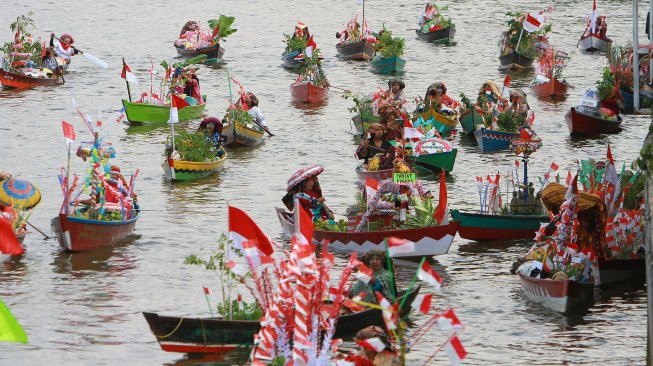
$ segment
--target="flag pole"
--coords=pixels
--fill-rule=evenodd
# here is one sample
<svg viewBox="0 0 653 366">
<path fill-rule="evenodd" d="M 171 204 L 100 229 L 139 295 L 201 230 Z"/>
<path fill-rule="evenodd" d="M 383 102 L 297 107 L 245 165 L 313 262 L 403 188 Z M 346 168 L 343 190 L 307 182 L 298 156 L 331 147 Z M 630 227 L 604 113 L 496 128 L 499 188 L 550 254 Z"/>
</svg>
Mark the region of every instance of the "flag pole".
<svg viewBox="0 0 653 366">
<path fill-rule="evenodd" d="M 524 30 L 523 27 L 523 22 L 522 24 L 522 28 L 517 44 L 515 48 L 515 53 L 516 51 L 519 55 L 518 47 L 519 49 L 520 42 L 522 38 Z"/>
<path fill-rule="evenodd" d="M 68 142 L 67 161 L 66 178 L 65 209 L 64 213 L 68 216 L 69 210 L 70 197 L 69 186 L 69 179 L 70 175 L 69 173 L 70 169 L 71 151 L 71 142 Z"/>
<path fill-rule="evenodd" d="M 206 301 L 210 311 L 211 317 L 211 318 L 215 318 L 214 317 L 212 310 L 212 307 L 211 307 L 208 295 L 208 288 L 203 286 L 203 289 Z"/>
<path fill-rule="evenodd" d="M 129 101 L 131 104 L 132 100 L 129 83 L 127 80 L 126 76 L 125 78 L 128 94 Z M 127 70 L 126 69 L 126 64 L 123 56 L 122 60 L 123 64 L 123 71 Z"/>
<path fill-rule="evenodd" d="M 399 307 L 401 309 L 403 306 L 408 296 L 407 296 L 410 292 L 412 289 L 417 279 L 419 271 L 424 263 L 426 258 L 424 257 L 423 256 L 418 266 L 418 270 L 415 273 L 410 283 L 405 295 L 403 297 Z M 406 316 L 408 315 L 407 313 Z"/>
<path fill-rule="evenodd" d="M 397 295 L 395 289 L 396 286 L 395 283 L 394 273 L 392 263 L 389 252 L 389 246 L 387 238 L 387 236 L 384 240 L 386 251 L 386 258 L 388 269 L 390 273 L 391 285 L 391 292 L 393 296 L 393 301 L 396 301 L 396 297 Z"/>
</svg>

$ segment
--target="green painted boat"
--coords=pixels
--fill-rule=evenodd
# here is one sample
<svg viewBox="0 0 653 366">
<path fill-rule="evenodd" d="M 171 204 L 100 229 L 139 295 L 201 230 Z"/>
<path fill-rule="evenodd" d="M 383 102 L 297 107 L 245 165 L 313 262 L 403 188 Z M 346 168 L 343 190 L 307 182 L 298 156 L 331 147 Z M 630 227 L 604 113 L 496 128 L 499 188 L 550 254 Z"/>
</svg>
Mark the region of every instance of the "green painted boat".
<svg viewBox="0 0 653 366">
<path fill-rule="evenodd" d="M 157 123 L 164 123 L 169 121 L 170 115 L 170 106 L 161 106 L 143 103 L 134 103 L 123 99 L 122 101 L 127 119 L 132 124 Z M 178 111 L 179 121 L 185 121 L 195 119 L 200 119 L 206 107 L 206 103 L 198 105 L 185 107 Z"/>
<path fill-rule="evenodd" d="M 371 62 L 371 66 L 372 72 L 380 74 L 395 74 L 403 72 L 406 62 L 407 61 L 398 56 L 395 56 L 386 58 L 381 56 L 377 54 L 377 55 L 372 58 Z"/>
<path fill-rule="evenodd" d="M 547 223 L 551 220 L 545 215 L 497 215 L 478 213 L 468 213 L 457 210 L 451 210 L 453 220 L 460 222 L 459 234 L 461 238 L 479 241 L 484 240 L 499 240 L 530 239 L 534 238 L 536 232 L 540 227 L 541 223 Z"/>
<path fill-rule="evenodd" d="M 448 152 L 437 153 L 415 156 L 410 155 L 406 157 L 411 164 L 420 172 L 438 172 L 443 168 L 447 173 L 453 170 L 457 154 L 457 150 L 455 148 Z"/>
<path fill-rule="evenodd" d="M 367 131 L 372 123 L 379 122 L 380 120 L 379 116 L 376 116 L 372 114 L 360 113 L 353 117 L 352 116 L 352 121 L 356 130 L 357 134 L 362 135 Z"/>
<path fill-rule="evenodd" d="M 472 108 L 465 111 L 461 116 L 459 120 L 465 134 L 468 135 L 473 135 L 474 131 L 476 131 L 478 125 L 484 126 L 484 122 L 483 115 L 479 113 L 475 107 Z"/>
</svg>

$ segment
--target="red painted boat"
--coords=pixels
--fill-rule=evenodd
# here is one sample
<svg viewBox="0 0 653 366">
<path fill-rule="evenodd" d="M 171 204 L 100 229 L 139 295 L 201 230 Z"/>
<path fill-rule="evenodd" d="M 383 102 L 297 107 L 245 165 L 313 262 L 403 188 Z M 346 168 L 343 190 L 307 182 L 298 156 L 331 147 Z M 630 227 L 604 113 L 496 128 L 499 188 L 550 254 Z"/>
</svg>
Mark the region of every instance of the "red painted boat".
<svg viewBox="0 0 653 366">
<path fill-rule="evenodd" d="M 587 309 L 593 303 L 593 293 L 594 283 L 582 284 L 574 281 L 566 280 L 538 279 L 538 278 L 528 277 L 518 272 L 526 297 L 558 312 L 569 314 Z"/>
<path fill-rule="evenodd" d="M 24 89 L 28 89 L 43 86 L 54 86 L 59 85 L 64 83 L 63 79 L 57 78 L 39 78 L 22 75 L 4 70 L 0 68 L 0 84 L 5 87 L 9 88 Z"/>
<path fill-rule="evenodd" d="M 562 82 L 555 78 L 550 80 L 550 81 L 543 83 L 531 85 L 531 89 L 534 94 L 540 97 L 548 97 L 563 98 L 566 96 L 569 84 L 565 82 Z"/>
<path fill-rule="evenodd" d="M 364 253 L 372 249 L 384 249 L 384 240 L 390 236 L 415 242 L 415 252 L 396 255 L 396 257 L 418 257 L 440 255 L 447 253 L 459 227 L 459 222 L 453 221 L 446 225 L 410 229 L 357 232 L 326 231 L 314 230 L 314 239 L 317 243 L 327 239 L 329 243 L 329 249 L 336 251 L 349 253 L 353 252 Z M 282 208 L 276 208 L 277 214 L 283 229 L 284 237 L 289 238 L 295 230 L 295 226 L 291 213 Z"/>
<path fill-rule="evenodd" d="M 392 179 L 393 175 L 393 169 L 389 169 L 374 171 L 369 171 L 361 164 L 356 168 L 356 172 L 358 179 L 359 184 L 364 185 L 366 181 L 367 177 L 379 181 L 385 180 Z"/>
<path fill-rule="evenodd" d="M 616 121 L 602 118 L 598 112 L 599 111 L 585 109 L 581 112 L 576 108 L 572 107 L 570 112 L 566 114 L 565 118 L 571 135 L 586 135 L 609 134 L 617 133 L 621 131 L 622 117 L 618 116 Z"/>
<path fill-rule="evenodd" d="M 298 84 L 292 84 L 290 88 L 292 100 L 295 102 L 304 102 L 311 103 L 320 102 L 326 99 L 329 87 L 322 87 L 306 82 Z"/>
<path fill-rule="evenodd" d="M 601 256 L 598 260 L 598 264 L 600 280 L 600 285 L 612 284 L 621 282 L 644 283 L 646 278 L 645 262 L 645 258 L 631 259 L 606 259 Z"/>
<path fill-rule="evenodd" d="M 53 218 L 51 222 L 52 228 L 56 235 L 62 250 L 74 252 L 90 250 L 103 247 L 111 246 L 125 239 L 133 233 L 137 221 L 140 215 L 139 211 L 135 209 L 132 212 L 132 217 L 123 221 L 113 221 L 91 220 L 68 216 L 61 214 L 57 217 Z"/>
</svg>

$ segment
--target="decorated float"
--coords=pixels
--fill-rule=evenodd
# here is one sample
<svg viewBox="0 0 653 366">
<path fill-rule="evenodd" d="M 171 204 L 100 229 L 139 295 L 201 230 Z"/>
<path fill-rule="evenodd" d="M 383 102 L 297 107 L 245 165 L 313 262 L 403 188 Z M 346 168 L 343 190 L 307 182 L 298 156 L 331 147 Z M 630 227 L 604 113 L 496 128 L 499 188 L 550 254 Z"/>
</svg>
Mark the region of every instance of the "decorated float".
<svg viewBox="0 0 653 366">
<path fill-rule="evenodd" d="M 198 22 L 194 21 L 187 22 L 182 29 L 179 38 L 173 42 L 178 54 L 184 57 L 195 57 L 201 55 L 205 55 L 206 59 L 202 62 L 210 64 L 222 63 L 225 50 L 221 44 L 226 41 L 226 37 L 238 30 L 230 27 L 235 20 L 235 17 L 220 15 L 218 19 L 212 19 L 208 21 L 209 30 L 205 32 L 201 27 Z"/>
<path fill-rule="evenodd" d="M 358 14 L 352 20 L 347 23 L 344 30 L 336 34 L 339 41 L 336 47 L 337 52 L 339 57 L 344 60 L 353 60 L 368 61 L 372 59 L 376 51 L 375 44 L 377 39 L 372 35 L 363 14 L 362 25 L 358 20 Z"/>
<path fill-rule="evenodd" d="M 231 98 L 227 111 L 223 119 L 224 126 L 222 133 L 224 137 L 224 145 L 234 147 L 245 146 L 252 147 L 261 144 L 264 140 L 265 130 L 248 112 L 249 107 L 248 103 L 250 96 L 241 83 L 233 77 L 230 77 L 228 81 L 231 95 L 231 84 L 232 80 L 238 87 L 238 100 L 234 103 Z"/>
<path fill-rule="evenodd" d="M 539 48 L 546 48 L 548 44 L 547 35 L 551 30 L 551 25 L 544 25 L 546 18 L 544 13 L 551 12 L 552 8 L 546 10 L 533 13 L 509 12 L 505 14 L 511 18 L 507 22 L 508 29 L 503 34 L 499 44 L 500 48 L 500 55 L 499 59 L 502 69 L 515 69 L 517 70 L 531 67 L 534 61 L 537 57 Z"/>
<path fill-rule="evenodd" d="M 533 93 L 539 97 L 559 99 L 565 99 L 569 85 L 567 81 L 562 78 L 562 72 L 570 59 L 567 53 L 550 48 L 541 51 L 535 67 L 535 77 L 531 82 L 530 87 Z"/>
<path fill-rule="evenodd" d="M 439 172 L 441 169 L 447 172 L 452 172 L 457 154 L 457 149 L 453 147 L 452 142 L 436 137 L 426 137 L 416 141 L 411 140 L 405 144 L 406 151 L 405 160 L 416 170 L 422 172 Z"/>
<path fill-rule="evenodd" d="M 376 55 L 372 58 L 370 63 L 372 71 L 379 74 L 395 74 L 402 73 L 406 64 L 406 60 L 400 57 L 404 54 L 405 39 L 400 37 L 393 37 L 391 31 L 384 26 L 382 30 L 377 34 L 373 35 L 376 37 L 376 45 L 377 50 Z"/>
<path fill-rule="evenodd" d="M 441 136 L 448 136 L 455 130 L 459 122 L 461 103 L 448 96 L 446 86 L 443 82 L 437 81 L 428 87 L 424 98 L 419 97 L 415 100 L 416 108 L 413 114 L 412 120 L 414 128 L 419 128 L 426 132 L 432 128 Z"/>
<path fill-rule="evenodd" d="M 284 34 L 286 46 L 281 57 L 285 68 L 293 70 L 298 70 L 304 65 L 304 53 L 312 37 L 305 23 L 299 21 L 296 25 L 293 35 Z"/>
<path fill-rule="evenodd" d="M 606 52 L 613 43 L 611 39 L 607 37 L 607 25 L 605 16 L 599 16 L 597 12 L 596 0 L 593 1 L 593 10 L 591 16 L 587 19 L 586 28 L 578 43 L 579 50 L 588 52 L 597 51 Z"/>
<path fill-rule="evenodd" d="M 304 57 L 304 64 L 300 70 L 300 74 L 294 82 L 290 86 L 291 97 L 293 102 L 306 103 L 319 103 L 326 100 L 330 84 L 324 73 L 320 59 L 320 53 L 311 37 L 311 45 L 306 49 Z"/>
<path fill-rule="evenodd" d="M 595 90 L 588 89 L 578 105 L 575 107 L 571 107 L 570 111 L 565 116 L 566 122 L 571 135 L 588 135 L 611 134 L 617 133 L 621 131 L 622 118 L 619 113 L 615 113 L 615 109 L 606 108 L 600 106 L 599 93 Z"/>
<path fill-rule="evenodd" d="M 446 44 L 453 42 L 456 30 L 455 25 L 449 17 L 445 17 L 444 14 L 448 10 L 448 6 L 439 7 L 433 0 L 429 0 L 424 9 L 421 16 L 418 29 L 416 31 L 417 37 L 421 40 L 433 43 Z"/>
<path fill-rule="evenodd" d="M 11 227 L 11 230 L 20 244 L 22 244 L 27 234 L 26 225 L 32 209 L 38 205 L 41 199 L 41 194 L 38 188 L 28 181 L 20 180 L 12 178 L 11 174 L 4 172 L 0 172 L 0 218 L 6 219 Z"/>
</svg>

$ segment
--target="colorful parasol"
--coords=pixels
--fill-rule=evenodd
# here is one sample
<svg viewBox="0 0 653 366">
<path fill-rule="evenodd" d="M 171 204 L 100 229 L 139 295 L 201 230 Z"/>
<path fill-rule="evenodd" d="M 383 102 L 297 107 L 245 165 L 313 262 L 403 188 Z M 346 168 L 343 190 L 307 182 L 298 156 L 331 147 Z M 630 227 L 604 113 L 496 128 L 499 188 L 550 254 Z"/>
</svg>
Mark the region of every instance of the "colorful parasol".
<svg viewBox="0 0 653 366">
<path fill-rule="evenodd" d="M 316 176 L 323 172 L 324 168 L 322 166 L 315 164 L 297 171 L 289 178 L 288 182 L 287 191 L 290 191 L 296 186 L 309 177 Z"/>
<path fill-rule="evenodd" d="M 18 205 L 25 209 L 29 209 L 34 207 L 41 201 L 41 194 L 37 187 L 27 181 L 12 179 L 11 178 L 0 181 L 0 203 L 6 205 Z"/>
</svg>

